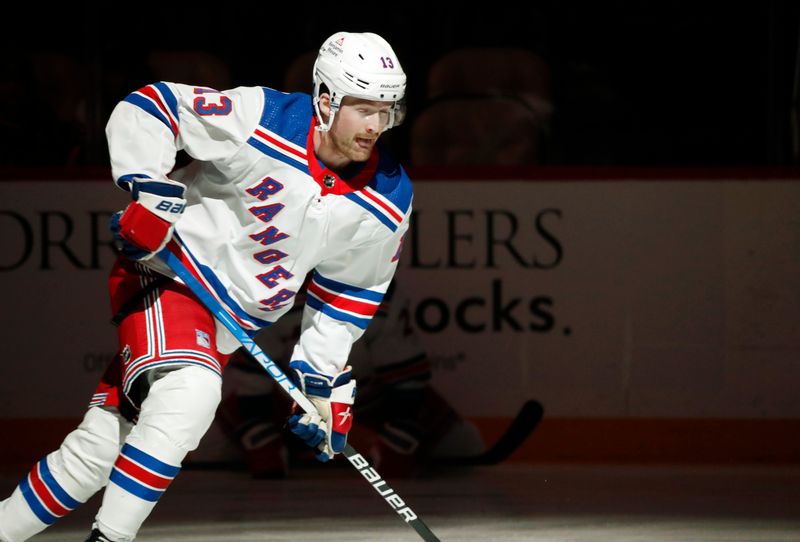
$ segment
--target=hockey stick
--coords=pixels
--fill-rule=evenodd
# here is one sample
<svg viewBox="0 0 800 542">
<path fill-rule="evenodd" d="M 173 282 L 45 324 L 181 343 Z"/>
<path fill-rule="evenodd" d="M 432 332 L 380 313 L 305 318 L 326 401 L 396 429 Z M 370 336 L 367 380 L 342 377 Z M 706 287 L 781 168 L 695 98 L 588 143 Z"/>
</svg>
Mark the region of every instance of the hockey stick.
<svg viewBox="0 0 800 542">
<path fill-rule="evenodd" d="M 495 465 L 507 459 L 528 437 L 535 430 L 542 418 L 544 411 L 542 405 L 537 401 L 532 399 L 526 402 L 512 421 L 506 430 L 495 443 L 492 447 L 479 455 L 467 457 L 447 457 L 437 458 L 436 463 L 442 465 L 473 466 L 480 466 Z"/>
<path fill-rule="evenodd" d="M 292 382 L 281 369 L 277 366 L 249 336 L 200 282 L 167 247 L 157 254 L 162 260 L 198 298 L 205 306 L 231 333 L 242 345 L 249 354 L 257 361 L 297 404 L 301 408 L 308 413 L 317 413 L 313 404 Z M 351 446 L 347 443 L 343 453 L 348 460 L 403 520 L 414 528 L 421 538 L 427 542 L 439 542 L 439 540 L 419 517 L 370 465 L 368 461 Z"/>
</svg>

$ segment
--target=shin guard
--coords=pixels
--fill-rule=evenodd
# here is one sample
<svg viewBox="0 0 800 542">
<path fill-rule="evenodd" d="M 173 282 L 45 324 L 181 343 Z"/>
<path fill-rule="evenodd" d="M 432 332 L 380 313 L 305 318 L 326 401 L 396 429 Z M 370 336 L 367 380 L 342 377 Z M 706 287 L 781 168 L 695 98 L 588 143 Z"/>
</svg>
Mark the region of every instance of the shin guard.
<svg viewBox="0 0 800 542">
<path fill-rule="evenodd" d="M 168 373 L 153 383 L 146 398 L 142 404 L 137 423 L 131 431 L 113 468 L 94 527 L 113 540 L 125 541 L 134 539 L 139 529 L 180 469 L 181 463 L 188 452 L 195 449 L 211 423 L 220 398 L 221 379 L 214 373 L 204 368 L 189 366 Z"/>
</svg>

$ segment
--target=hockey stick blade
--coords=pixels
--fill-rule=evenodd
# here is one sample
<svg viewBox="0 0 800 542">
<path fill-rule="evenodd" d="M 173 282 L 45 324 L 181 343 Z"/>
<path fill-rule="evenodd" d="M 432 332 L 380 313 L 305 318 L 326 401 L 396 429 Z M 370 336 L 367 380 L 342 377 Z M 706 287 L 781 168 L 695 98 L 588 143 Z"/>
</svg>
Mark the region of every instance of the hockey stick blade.
<svg viewBox="0 0 800 542">
<path fill-rule="evenodd" d="M 476 456 L 460 457 L 445 457 L 437 458 L 436 463 L 447 466 L 486 466 L 499 464 L 504 461 L 523 444 L 523 443 L 536 429 L 543 417 L 544 411 L 543 406 L 537 401 L 532 399 L 526 402 L 512 421 L 506 430 L 491 448 Z"/>
<path fill-rule="evenodd" d="M 169 248 L 173 242 L 157 254 L 161 259 L 194 294 L 208 310 L 241 344 L 245 349 L 270 375 L 293 400 L 306 412 L 316 412 L 315 407 L 307 398 L 226 311 L 218 301 Z M 425 542 L 441 542 L 428 527 L 400 497 L 353 447 L 347 444 L 343 453 L 348 460 L 400 517 L 415 530 Z"/>
</svg>

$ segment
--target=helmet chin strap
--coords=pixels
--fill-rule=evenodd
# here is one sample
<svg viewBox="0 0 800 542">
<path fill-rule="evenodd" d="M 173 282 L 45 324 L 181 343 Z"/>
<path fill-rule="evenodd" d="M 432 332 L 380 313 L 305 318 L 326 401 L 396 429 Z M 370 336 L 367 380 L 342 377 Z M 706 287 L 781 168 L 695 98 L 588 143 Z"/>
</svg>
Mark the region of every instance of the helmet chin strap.
<svg viewBox="0 0 800 542">
<path fill-rule="evenodd" d="M 339 107 L 334 107 L 332 100 L 331 104 L 328 122 L 325 123 L 319 106 L 320 98 L 316 96 L 313 101 L 314 107 L 318 121 L 318 125 L 314 128 L 320 132 L 328 132 L 332 126 L 335 115 Z"/>
</svg>

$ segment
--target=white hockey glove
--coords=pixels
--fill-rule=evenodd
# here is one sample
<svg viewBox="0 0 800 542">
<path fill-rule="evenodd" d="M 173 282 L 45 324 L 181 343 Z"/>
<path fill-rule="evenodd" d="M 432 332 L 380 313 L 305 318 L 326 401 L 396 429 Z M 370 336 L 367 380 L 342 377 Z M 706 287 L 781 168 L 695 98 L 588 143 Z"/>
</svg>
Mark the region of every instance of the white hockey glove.
<svg viewBox="0 0 800 542">
<path fill-rule="evenodd" d="M 310 446 L 315 449 L 315 455 L 318 460 L 325 462 L 344 449 L 353 420 L 352 408 L 356 391 L 356 382 L 352 379 L 350 366 L 333 377 L 319 373 L 311 365 L 304 361 L 291 361 L 290 366 L 293 379 L 317 409 L 318 414 L 301 413 L 290 416 L 288 420 L 288 428 Z"/>
<path fill-rule="evenodd" d="M 185 209 L 186 201 L 183 197 L 185 189 L 183 184 L 167 179 L 158 181 L 141 179 L 133 179 L 129 184 L 133 201 L 125 209 L 112 216 L 110 226 L 113 235 L 121 244 L 121 252 L 132 260 L 147 260 L 164 247 L 171 237 L 175 224 Z"/>
</svg>

